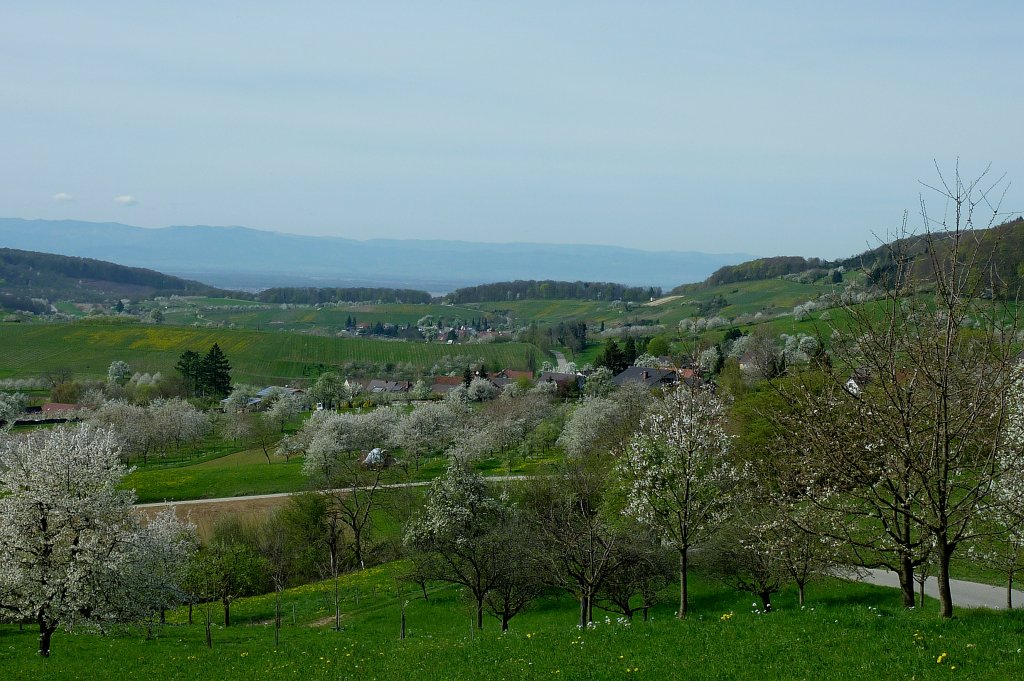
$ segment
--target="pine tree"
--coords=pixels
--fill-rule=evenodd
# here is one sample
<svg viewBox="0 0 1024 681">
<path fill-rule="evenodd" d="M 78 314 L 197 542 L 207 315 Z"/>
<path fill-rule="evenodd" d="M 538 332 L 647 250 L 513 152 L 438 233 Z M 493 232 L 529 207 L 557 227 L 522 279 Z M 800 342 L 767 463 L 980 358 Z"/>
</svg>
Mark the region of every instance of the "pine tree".
<svg viewBox="0 0 1024 681">
<path fill-rule="evenodd" d="M 635 340 L 632 336 L 626 338 L 623 350 L 626 366 L 632 365 L 638 355 L 638 351 Z"/>
<path fill-rule="evenodd" d="M 607 339 L 601 352 L 595 360 L 595 366 L 603 366 L 608 368 L 614 374 L 622 373 L 628 365 L 626 361 L 626 356 L 623 351 L 613 339 Z"/>
<path fill-rule="evenodd" d="M 231 391 L 231 379 L 230 374 L 231 366 L 218 344 L 214 343 L 201 362 L 200 379 L 199 383 L 202 392 L 207 395 L 223 397 L 228 395 Z"/>
<path fill-rule="evenodd" d="M 190 393 L 194 394 L 198 392 L 202 365 L 202 359 L 199 354 L 191 350 L 187 350 L 183 352 L 175 366 L 175 370 L 180 373 Z"/>
</svg>

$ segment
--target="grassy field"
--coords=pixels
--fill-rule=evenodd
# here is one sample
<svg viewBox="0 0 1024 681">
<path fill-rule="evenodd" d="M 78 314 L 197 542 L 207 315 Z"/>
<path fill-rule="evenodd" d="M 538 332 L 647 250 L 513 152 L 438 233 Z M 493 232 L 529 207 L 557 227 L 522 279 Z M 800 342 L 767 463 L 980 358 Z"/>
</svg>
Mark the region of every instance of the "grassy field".
<svg viewBox="0 0 1024 681">
<path fill-rule="evenodd" d="M 261 449 L 241 451 L 196 464 L 163 468 L 152 466 L 140 468 L 126 477 L 123 487 L 136 489 L 138 503 L 210 498 L 302 491 L 309 488 L 301 472 L 302 460 L 296 457 L 289 461 L 273 456 L 269 465 Z"/>
<path fill-rule="evenodd" d="M 656 320 L 672 328 L 681 320 L 698 314 L 699 305 L 721 295 L 728 304 L 714 313 L 730 318 L 762 312 L 771 315 L 790 312 L 794 306 L 833 290 L 831 283 L 807 284 L 781 279 L 728 284 L 644 304 L 585 300 L 535 300 L 495 301 L 454 306 L 430 304 L 356 304 L 318 309 L 308 305 L 287 309 L 275 306 L 271 309 L 236 310 L 229 307 L 253 307 L 257 305 L 247 301 L 195 298 L 176 300 L 166 312 L 166 322 L 181 325 L 200 323 L 229 323 L 247 329 L 309 330 L 314 329 L 336 330 L 342 328 L 348 316 L 355 317 L 359 322 L 411 324 L 426 316 L 468 320 L 490 313 L 510 314 L 519 326 L 534 322 L 545 325 L 582 319 L 594 325 L 604 322 L 610 326 L 640 319 Z"/>
<path fill-rule="evenodd" d="M 166 323 L 188 325 L 195 323 L 228 323 L 240 328 L 255 330 L 273 329 L 299 331 L 314 329 L 340 330 L 344 328 L 348 318 L 353 317 L 359 323 L 389 323 L 399 325 L 415 324 L 425 315 L 448 320 L 459 319 L 466 321 L 482 316 L 480 310 L 467 307 L 429 304 L 355 304 L 318 308 L 311 306 L 284 308 L 275 305 L 268 309 L 234 310 L 229 307 L 264 307 L 264 304 L 224 299 L 192 298 L 177 302 L 165 315 Z"/>
<path fill-rule="evenodd" d="M 723 297 L 728 304 L 716 313 L 727 318 L 733 318 L 740 315 L 751 315 L 761 312 L 768 314 L 790 313 L 794 306 L 814 299 L 822 294 L 832 292 L 832 284 L 809 284 L 780 279 L 771 279 L 749 282 L 742 282 L 714 287 L 683 296 L 680 300 L 669 303 L 663 306 L 668 309 L 663 319 L 676 322 L 695 313 L 694 302 L 707 302 L 718 296 Z"/>
<path fill-rule="evenodd" d="M 267 309 L 236 310 L 232 307 L 268 307 L 264 304 L 226 299 L 188 298 L 174 301 L 164 311 L 167 323 L 190 325 L 198 322 L 231 323 L 245 329 L 269 329 L 305 330 L 313 328 L 342 328 L 350 315 L 360 322 L 373 323 L 414 324 L 425 316 L 447 320 L 460 319 L 466 321 L 483 317 L 486 313 L 511 312 L 519 324 L 525 325 L 535 320 L 539 325 L 581 319 L 596 322 L 617 320 L 626 316 L 650 316 L 654 309 L 631 303 L 629 313 L 621 302 L 573 300 L 532 300 L 488 302 L 459 305 L 422 304 L 352 304 L 318 308 L 307 306 L 287 308 L 275 305 Z"/>
<path fill-rule="evenodd" d="M 762 312 L 768 315 L 790 313 L 795 305 L 815 299 L 820 295 L 832 291 L 831 284 L 808 284 L 780 279 L 729 284 L 669 298 L 653 304 L 631 304 L 628 309 L 621 303 L 597 301 L 562 300 L 536 300 L 482 303 L 471 306 L 491 310 L 510 310 L 521 325 L 534 321 L 542 325 L 574 320 L 585 320 L 594 325 L 604 322 L 610 326 L 641 319 L 654 320 L 673 330 L 680 320 L 698 315 L 699 305 L 721 295 L 728 304 L 713 313 L 729 318 Z"/>
<path fill-rule="evenodd" d="M 623 303 L 604 301 L 572 300 L 522 300 L 518 301 L 503 301 L 476 303 L 466 306 L 472 309 L 495 311 L 510 311 L 519 325 L 527 325 L 532 322 L 543 325 L 576 320 L 583 320 L 596 323 L 607 321 L 618 320 L 626 314 L 626 309 Z"/>
<path fill-rule="evenodd" d="M 347 361 L 385 363 L 409 363 L 428 369 L 443 358 L 460 355 L 483 359 L 490 366 L 526 369 L 532 346 L 520 343 L 451 345 L 358 339 L 347 339 L 284 333 L 127 324 L 109 324 L 82 322 L 60 324 L 24 324 L 0 323 L 0 377 L 34 377 L 64 366 L 83 376 L 104 377 L 111 361 L 118 359 L 128 362 L 134 371 L 170 373 L 181 353 L 188 349 L 204 352 L 214 343 L 219 343 L 232 365 L 232 378 L 237 382 L 272 384 L 315 375 L 320 366 L 341 366 Z"/>
<path fill-rule="evenodd" d="M 302 457 L 293 457 L 289 462 L 272 454 L 269 465 L 261 449 L 246 450 L 191 464 L 167 466 L 154 464 L 139 467 L 124 480 L 123 487 L 135 489 L 138 503 L 149 503 L 305 491 L 310 487 L 301 471 Z M 496 458 L 483 459 L 474 463 L 476 468 L 484 475 L 532 475 L 546 472 L 554 460 L 551 456 L 527 459 L 515 458 L 510 469 L 507 460 Z M 423 461 L 419 469 L 385 471 L 384 483 L 394 483 L 431 480 L 444 472 L 448 462 L 447 458 L 438 456 Z"/>
<path fill-rule="evenodd" d="M 1020 651 L 1024 612 L 961 611 L 956 619 L 942 622 L 931 611 L 903 611 L 894 590 L 830 581 L 813 586 L 806 609 L 799 608 L 791 591 L 776 596 L 777 611 L 769 615 L 753 612 L 750 596 L 696 575 L 691 580 L 692 616 L 682 623 L 672 616 L 671 589 L 646 623 L 638 618 L 628 626 L 602 614 L 594 628 L 581 630 L 575 626 L 577 604 L 569 597 L 551 594 L 511 621 L 511 631 L 503 636 L 492 618 L 482 632 L 470 633 L 470 610 L 456 588 L 435 586 L 426 603 L 418 591 L 398 581 L 401 563 L 373 568 L 343 577 L 343 631 L 333 631 L 328 584 L 313 584 L 284 592 L 282 600 L 284 619 L 279 648 L 273 649 L 273 596 L 240 599 L 232 605 L 233 627 L 214 626 L 212 651 L 204 646 L 201 608 L 197 608 L 195 624 L 187 625 L 184 612 L 175 612 L 155 640 L 146 640 L 140 631 L 116 631 L 101 637 L 80 628 L 75 633 L 57 632 L 50 660 L 36 658 L 33 628 L 0 624 L 0 667 L 10 679 L 224 679 L 552 679 L 898 679 L 1019 679 L 1024 673 L 1024 655 Z M 408 638 L 399 641 L 400 603 L 407 602 Z M 221 608 L 212 608 L 216 624 Z"/>
</svg>

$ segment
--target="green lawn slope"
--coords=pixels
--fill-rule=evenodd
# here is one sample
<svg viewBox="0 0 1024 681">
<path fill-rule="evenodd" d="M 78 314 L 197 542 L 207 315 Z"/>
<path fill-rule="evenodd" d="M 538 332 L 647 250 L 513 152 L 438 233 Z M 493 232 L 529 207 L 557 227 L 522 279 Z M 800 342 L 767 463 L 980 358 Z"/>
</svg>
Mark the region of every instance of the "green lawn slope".
<svg viewBox="0 0 1024 681">
<path fill-rule="evenodd" d="M 204 352 L 214 343 L 218 343 L 231 362 L 233 382 L 272 384 L 316 375 L 322 366 L 340 366 L 349 361 L 399 364 L 408 362 L 427 370 L 443 358 L 459 355 L 483 359 L 490 366 L 526 369 L 533 346 L 520 343 L 449 345 L 361 339 L 349 339 L 284 333 L 129 324 L 109 324 L 84 321 L 75 323 L 33 324 L 0 323 L 0 378 L 37 376 L 58 368 L 68 368 L 81 376 L 105 377 L 110 362 L 116 359 L 127 361 L 135 372 L 171 372 L 181 353 L 189 349 Z"/>
<path fill-rule="evenodd" d="M 1014 680 L 1024 676 L 1024 655 L 1021 651 L 1024 612 L 963 611 L 952 621 L 942 621 L 929 611 L 902 610 L 894 590 L 829 580 L 814 586 L 806 608 L 800 609 L 791 591 L 776 597 L 778 611 L 765 615 L 752 608 L 750 596 L 698 575 L 690 582 L 694 614 L 682 623 L 672 616 L 670 591 L 647 623 L 637 616 L 631 624 L 599 613 L 595 627 L 581 630 L 575 625 L 577 606 L 573 598 L 553 593 L 513 620 L 508 634 L 499 634 L 497 621 L 489 618 L 482 632 L 472 632 L 470 609 L 455 588 L 434 584 L 427 602 L 417 590 L 398 580 L 404 565 L 394 563 L 345 576 L 342 580 L 342 631 L 334 631 L 330 584 L 314 584 L 286 591 L 282 597 L 283 624 L 280 647 L 273 648 L 273 595 L 238 600 L 232 605 L 233 627 L 220 627 L 220 606 L 214 607 L 213 649 L 204 646 L 202 608 L 196 608 L 194 625 L 187 624 L 185 611 L 175 612 L 153 640 L 146 640 L 142 630 L 113 630 L 102 636 L 81 628 L 56 634 L 50 660 L 35 657 L 35 635 L 30 626 L 0 625 L 0 668 L 9 679 L 216 679 L 224 681 L 262 679 L 652 679 L 758 679 L 969 679 Z M 407 639 L 399 640 L 401 604 L 406 603 Z"/>
</svg>

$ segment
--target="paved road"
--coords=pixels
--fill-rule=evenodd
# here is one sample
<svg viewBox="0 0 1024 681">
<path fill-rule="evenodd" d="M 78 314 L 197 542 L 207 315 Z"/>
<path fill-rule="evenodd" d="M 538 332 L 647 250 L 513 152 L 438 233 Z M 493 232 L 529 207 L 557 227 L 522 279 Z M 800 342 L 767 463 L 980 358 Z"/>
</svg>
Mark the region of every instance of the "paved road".
<svg viewBox="0 0 1024 681">
<path fill-rule="evenodd" d="M 296 493 L 287 492 L 285 493 L 275 493 L 256 495 L 171 501 L 136 504 L 134 508 L 153 508 L 174 505 L 184 506 L 186 505 L 211 504 L 266 499 L 283 498 L 291 496 Z M 417 482 L 396 483 L 380 485 L 379 489 L 397 489 L 428 486 L 432 481 L 415 481 Z M 505 482 L 526 480 L 528 476 L 517 475 L 515 476 L 489 476 L 484 479 L 490 482 Z M 351 488 L 340 488 L 326 491 L 333 493 L 337 492 L 344 493 L 366 488 L 349 487 Z"/>
<path fill-rule="evenodd" d="M 564 354 L 560 352 L 556 351 L 552 351 L 556 359 L 557 363 L 555 371 L 561 373 L 568 373 L 568 363 Z"/>
<path fill-rule="evenodd" d="M 997 609 L 1006 609 L 1006 586 L 994 586 L 960 580 L 951 580 L 951 591 L 955 607 L 983 607 Z M 899 588 L 899 579 L 896 573 L 880 569 L 859 570 L 859 574 L 844 575 L 852 579 L 882 586 Z M 925 584 L 926 595 L 938 599 L 937 578 L 929 577 Z M 1013 594 L 1013 601 L 1015 608 L 1024 605 L 1024 592 L 1014 589 Z"/>
<path fill-rule="evenodd" d="M 1006 590 L 1004 586 L 994 586 L 961 580 L 951 580 L 951 590 L 955 607 L 984 607 L 996 609 L 1006 609 Z M 268 494 L 136 504 L 136 508 L 152 508 L 170 505 L 181 505 L 212 504 L 262 499 L 285 498 L 295 493 L 272 493 Z M 838 576 L 850 579 L 886 587 L 899 588 L 899 580 L 896 573 L 880 569 L 852 569 Z M 381 485 L 381 489 L 396 489 L 428 486 L 431 481 L 412 482 Z M 929 577 L 925 584 L 925 591 L 928 596 L 938 598 L 937 578 Z M 504 482 L 525 480 L 529 476 L 490 476 L 485 479 L 491 482 Z M 1024 591 L 1014 589 L 1013 594 L 1013 602 L 1016 608 L 1024 606 Z M 338 488 L 330 492 L 350 492 L 361 488 Z M 564 357 L 560 357 L 560 361 L 564 361 Z"/>
</svg>

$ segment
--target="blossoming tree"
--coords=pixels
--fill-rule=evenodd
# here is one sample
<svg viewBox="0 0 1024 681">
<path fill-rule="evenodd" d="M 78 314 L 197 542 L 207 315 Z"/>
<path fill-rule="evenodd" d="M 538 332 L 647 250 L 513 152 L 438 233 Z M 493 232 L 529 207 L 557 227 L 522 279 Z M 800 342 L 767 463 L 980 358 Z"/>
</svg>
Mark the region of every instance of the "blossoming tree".
<svg viewBox="0 0 1024 681">
<path fill-rule="evenodd" d="M 679 618 L 685 617 L 688 609 L 687 578 L 689 551 L 695 545 L 710 538 L 729 516 L 735 505 L 739 487 L 739 474 L 728 458 L 729 438 L 724 429 L 725 409 L 723 402 L 710 389 L 681 386 L 668 392 L 641 421 L 639 428 L 629 441 L 616 465 L 628 498 L 623 513 L 657 529 L 663 540 L 678 552 L 680 585 Z"/>
<path fill-rule="evenodd" d="M 151 570 L 135 569 L 141 562 L 153 567 L 159 559 L 142 560 L 141 553 L 149 549 L 166 556 L 163 539 L 180 536 L 180 527 L 165 519 L 148 535 L 139 525 L 132 510 L 134 493 L 117 487 L 128 470 L 120 461 L 118 438 L 110 431 L 84 425 L 36 431 L 26 436 L 6 439 L 0 455 L 0 608 L 16 618 L 33 620 L 39 627 L 39 655 L 47 657 L 50 653 L 52 635 L 62 623 L 137 620 L 168 605 L 166 582 Z M 150 607 L 146 614 L 139 609 L 147 603 Z M 140 541 L 144 535 L 153 541 Z"/>
</svg>

